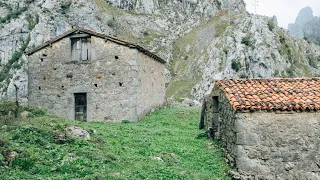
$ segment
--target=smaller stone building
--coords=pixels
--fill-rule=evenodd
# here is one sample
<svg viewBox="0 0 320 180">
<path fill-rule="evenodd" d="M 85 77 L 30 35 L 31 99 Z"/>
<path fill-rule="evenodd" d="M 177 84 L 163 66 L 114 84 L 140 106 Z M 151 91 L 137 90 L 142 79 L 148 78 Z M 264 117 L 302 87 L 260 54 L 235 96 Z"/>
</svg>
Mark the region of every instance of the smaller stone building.
<svg viewBox="0 0 320 180">
<path fill-rule="evenodd" d="M 135 121 L 150 111 L 163 105 L 165 101 L 165 61 L 151 52 L 136 44 L 128 42 L 88 29 L 77 27 L 59 36 L 54 38 L 43 44 L 28 52 L 28 105 L 44 108 L 53 113 L 71 119 L 86 121 L 114 122 L 125 120 Z"/>
<path fill-rule="evenodd" d="M 220 141 L 226 153 L 226 156 L 239 172 L 242 179 L 309 179 L 316 180 L 320 179 L 320 78 L 300 78 L 298 79 L 242 79 L 220 80 L 216 81 L 213 90 L 210 95 L 206 96 L 203 104 L 200 128 L 205 127 L 209 136 Z"/>
</svg>

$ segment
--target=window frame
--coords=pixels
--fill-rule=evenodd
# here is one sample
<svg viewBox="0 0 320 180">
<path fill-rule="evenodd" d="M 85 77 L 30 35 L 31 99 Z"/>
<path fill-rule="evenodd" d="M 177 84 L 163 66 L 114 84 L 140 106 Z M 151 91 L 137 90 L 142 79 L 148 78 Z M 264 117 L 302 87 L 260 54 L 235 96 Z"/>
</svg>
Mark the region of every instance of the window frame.
<svg viewBox="0 0 320 180">
<path fill-rule="evenodd" d="M 71 61 L 85 62 L 91 60 L 91 36 L 87 34 L 75 34 L 77 35 L 70 36 L 71 48 Z"/>
</svg>

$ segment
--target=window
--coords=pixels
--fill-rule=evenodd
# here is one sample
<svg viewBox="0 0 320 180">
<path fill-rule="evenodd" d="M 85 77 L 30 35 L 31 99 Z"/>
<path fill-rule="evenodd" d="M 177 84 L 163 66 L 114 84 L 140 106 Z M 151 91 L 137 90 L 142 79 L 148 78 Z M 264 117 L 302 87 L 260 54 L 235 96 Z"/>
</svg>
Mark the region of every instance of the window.
<svg viewBox="0 0 320 180">
<path fill-rule="evenodd" d="M 91 42 L 91 38 L 85 37 L 81 37 L 83 38 L 71 38 L 72 54 L 72 61 L 86 61 L 90 60 L 91 56 L 90 46 Z"/>
</svg>

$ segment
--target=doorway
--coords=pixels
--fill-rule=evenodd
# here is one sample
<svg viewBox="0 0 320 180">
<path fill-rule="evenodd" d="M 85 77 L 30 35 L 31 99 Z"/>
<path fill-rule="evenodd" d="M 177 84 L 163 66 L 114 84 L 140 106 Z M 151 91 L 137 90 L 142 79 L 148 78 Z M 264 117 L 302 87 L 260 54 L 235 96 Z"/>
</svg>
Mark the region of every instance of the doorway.
<svg viewBox="0 0 320 180">
<path fill-rule="evenodd" d="M 76 93 L 74 94 L 75 100 L 75 120 L 82 121 L 87 121 L 87 94 L 85 93 Z"/>
</svg>

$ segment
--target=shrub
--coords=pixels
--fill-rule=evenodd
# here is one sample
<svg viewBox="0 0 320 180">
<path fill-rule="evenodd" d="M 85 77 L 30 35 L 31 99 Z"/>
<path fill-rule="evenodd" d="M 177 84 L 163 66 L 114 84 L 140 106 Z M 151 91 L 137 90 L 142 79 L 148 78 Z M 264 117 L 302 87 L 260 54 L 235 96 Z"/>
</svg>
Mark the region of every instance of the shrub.
<svg viewBox="0 0 320 180">
<path fill-rule="evenodd" d="M 242 68 L 242 66 L 240 62 L 233 60 L 232 61 L 231 68 L 237 72 Z"/>
<path fill-rule="evenodd" d="M 107 21 L 107 25 L 111 28 L 115 27 L 116 25 L 116 23 L 114 19 L 111 19 Z"/>
<path fill-rule="evenodd" d="M 245 36 L 244 38 L 243 36 L 241 43 L 246 45 L 247 46 L 252 46 L 253 44 L 251 40 L 250 41 L 250 36 Z"/>
<path fill-rule="evenodd" d="M 280 43 L 284 44 L 286 41 L 286 40 L 283 34 L 282 35 L 281 34 L 279 39 Z"/>
<path fill-rule="evenodd" d="M 270 31 L 274 31 L 273 30 L 275 27 L 275 23 L 274 22 L 270 20 L 269 22 L 268 20 L 268 26 Z"/>
<path fill-rule="evenodd" d="M 72 3 L 72 1 L 68 0 L 64 0 L 66 1 L 62 1 L 60 5 L 61 10 L 62 14 L 66 14 L 66 13 L 69 9 Z"/>
<path fill-rule="evenodd" d="M 229 49 L 228 47 L 224 47 L 223 50 L 223 51 L 227 56 Z"/>
<path fill-rule="evenodd" d="M 318 60 L 314 57 L 310 55 L 308 55 L 307 58 L 308 58 L 308 62 L 310 66 L 317 69 L 318 68 L 317 63 L 316 61 Z"/>
<path fill-rule="evenodd" d="M 19 9 L 14 11 L 10 11 L 6 16 L 0 19 L 0 24 L 4 23 L 9 20 L 12 19 L 18 18 L 21 14 L 27 10 L 27 7 L 23 7 Z"/>
<path fill-rule="evenodd" d="M 288 77 L 294 77 L 294 70 L 291 66 L 290 68 L 287 68 L 286 70 Z"/>
</svg>

